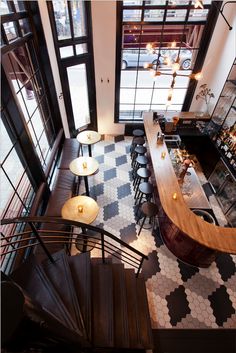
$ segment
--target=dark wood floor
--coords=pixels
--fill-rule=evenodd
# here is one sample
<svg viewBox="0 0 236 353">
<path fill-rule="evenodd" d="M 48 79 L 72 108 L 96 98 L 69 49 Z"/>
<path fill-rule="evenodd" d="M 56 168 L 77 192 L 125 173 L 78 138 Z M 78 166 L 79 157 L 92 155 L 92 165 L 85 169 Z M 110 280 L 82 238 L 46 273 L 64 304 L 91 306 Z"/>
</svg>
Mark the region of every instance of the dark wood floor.
<svg viewBox="0 0 236 353">
<path fill-rule="evenodd" d="M 236 328 L 234 329 L 204 329 L 200 330 L 190 329 L 163 329 L 153 330 L 153 334 L 154 344 L 155 349 L 152 351 L 155 353 L 236 353 Z"/>
</svg>

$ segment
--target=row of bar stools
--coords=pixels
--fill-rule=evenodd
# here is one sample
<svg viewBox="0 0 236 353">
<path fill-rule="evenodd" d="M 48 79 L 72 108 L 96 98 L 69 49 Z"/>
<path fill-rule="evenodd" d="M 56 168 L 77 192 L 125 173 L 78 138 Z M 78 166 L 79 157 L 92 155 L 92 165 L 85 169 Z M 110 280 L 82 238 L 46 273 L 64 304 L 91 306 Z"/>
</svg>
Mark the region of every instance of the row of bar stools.
<svg viewBox="0 0 236 353">
<path fill-rule="evenodd" d="M 133 182 L 133 185 L 135 193 L 135 199 L 139 190 L 140 183 L 143 182 L 148 182 L 148 180 L 151 175 L 151 173 L 149 169 L 145 168 L 139 168 L 136 173 L 136 176 Z"/>
<path fill-rule="evenodd" d="M 155 219 L 158 213 L 158 206 L 155 204 L 151 202 L 144 202 L 141 207 L 141 213 L 137 221 L 137 225 L 138 223 L 142 217 L 142 215 L 144 216 L 142 221 L 138 235 L 139 235 L 141 231 L 144 226 L 145 221 L 147 218 L 148 216 L 149 220 L 149 223 L 151 226 L 153 228 L 155 224 Z"/>
<path fill-rule="evenodd" d="M 137 145 L 134 149 L 134 154 L 133 152 L 131 166 L 134 167 L 135 162 L 136 158 L 140 155 L 144 155 L 147 151 L 147 148 L 143 146 L 139 145 Z"/>
<path fill-rule="evenodd" d="M 149 223 L 153 228 L 155 217 L 158 213 L 158 207 L 153 203 L 149 201 L 152 199 L 153 193 L 153 185 L 147 181 L 151 175 L 150 169 L 147 169 L 148 159 L 144 154 L 148 151 L 143 145 L 145 141 L 143 137 L 145 134 L 143 130 L 138 129 L 133 131 L 133 138 L 130 150 L 132 160 L 131 165 L 133 169 L 133 184 L 135 192 L 135 205 L 138 204 L 136 214 L 141 208 L 140 216 L 138 217 L 137 224 L 143 215 L 143 218 L 138 235 L 139 235 L 148 216 L 149 219 Z M 146 201 L 142 205 L 142 201 L 145 196 Z"/>
</svg>

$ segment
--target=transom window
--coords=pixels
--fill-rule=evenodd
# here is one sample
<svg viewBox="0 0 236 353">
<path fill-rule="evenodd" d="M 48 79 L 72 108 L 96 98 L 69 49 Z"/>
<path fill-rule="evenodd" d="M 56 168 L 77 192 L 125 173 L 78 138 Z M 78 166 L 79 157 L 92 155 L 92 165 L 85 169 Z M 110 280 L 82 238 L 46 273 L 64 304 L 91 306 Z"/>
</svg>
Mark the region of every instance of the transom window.
<svg viewBox="0 0 236 353">
<path fill-rule="evenodd" d="M 196 9 L 193 5 L 194 1 L 165 1 L 152 0 L 148 1 L 123 1 L 121 12 L 122 29 L 120 79 L 119 90 L 119 103 L 116 108 L 116 116 L 118 116 L 118 121 L 123 121 L 142 120 L 142 111 L 157 110 L 166 110 L 181 111 L 186 97 L 187 90 L 191 81 L 191 75 L 194 70 L 195 63 L 200 47 L 203 32 L 210 8 L 210 1 L 203 1 L 204 5 L 204 9 Z M 176 71 L 176 76 L 173 85 L 173 65 L 177 60 L 179 65 Z M 147 51 L 147 45 L 152 45 L 152 49 Z M 143 66 L 152 68 L 151 72 Z M 169 99 L 170 91 L 171 87 L 171 103 Z M 154 75 L 158 70 L 158 75 Z"/>
</svg>

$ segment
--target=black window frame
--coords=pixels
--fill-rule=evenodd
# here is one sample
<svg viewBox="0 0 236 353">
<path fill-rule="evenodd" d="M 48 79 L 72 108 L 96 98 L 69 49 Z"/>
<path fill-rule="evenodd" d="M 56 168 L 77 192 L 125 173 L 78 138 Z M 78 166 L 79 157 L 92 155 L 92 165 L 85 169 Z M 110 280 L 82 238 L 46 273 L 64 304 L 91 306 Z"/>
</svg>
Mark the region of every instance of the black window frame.
<svg viewBox="0 0 236 353">
<path fill-rule="evenodd" d="M 128 5 L 123 7 L 123 1 L 117 1 L 117 30 L 116 53 L 116 67 L 115 71 L 116 75 L 115 86 L 115 96 L 114 119 L 114 123 L 142 122 L 142 119 L 121 120 L 119 116 L 120 112 L 120 94 L 121 72 L 122 39 L 122 27 L 127 24 L 135 26 L 140 25 L 161 25 L 161 22 L 144 22 L 143 20 L 144 12 L 147 7 L 145 7 L 145 1 L 142 1 L 142 5 L 132 6 Z M 187 24 L 205 24 L 204 28 L 199 46 L 199 50 L 192 72 L 195 73 L 200 72 L 203 66 L 204 62 L 211 39 L 219 13 L 222 2 L 218 1 L 214 1 L 210 4 L 203 7 L 209 10 L 206 21 L 188 21 Z M 189 111 L 194 93 L 197 85 L 197 81 L 191 78 L 189 84 L 181 111 Z M 142 9 L 141 22 L 123 22 L 122 17 L 123 13 L 123 9 Z M 148 9 L 160 9 L 165 10 L 165 15 L 168 9 L 173 8 L 166 0 L 166 5 L 156 5 L 148 6 Z M 179 24 L 184 25 L 187 21 L 174 21 L 172 25 L 177 25 Z M 188 10 L 189 12 L 193 8 L 192 1 L 189 1 Z M 185 9 L 186 5 L 181 6 L 179 5 L 174 8 L 177 9 Z M 171 25 L 172 22 L 165 22 L 165 18 L 163 24 Z M 135 113 L 133 109 L 133 118 Z"/>
</svg>

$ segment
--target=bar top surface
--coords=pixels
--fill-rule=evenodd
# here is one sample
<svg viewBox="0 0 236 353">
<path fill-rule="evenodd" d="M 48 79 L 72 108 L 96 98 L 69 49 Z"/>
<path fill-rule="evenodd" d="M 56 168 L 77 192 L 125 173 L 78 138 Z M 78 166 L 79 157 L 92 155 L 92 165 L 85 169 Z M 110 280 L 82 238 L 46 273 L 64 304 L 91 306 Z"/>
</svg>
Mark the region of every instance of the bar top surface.
<svg viewBox="0 0 236 353">
<path fill-rule="evenodd" d="M 187 206 L 181 191 L 165 142 L 161 144 L 157 144 L 157 131 L 161 132 L 159 124 L 153 124 L 153 113 L 144 113 L 143 116 L 146 135 L 152 161 L 155 178 L 160 199 L 163 208 L 166 214 L 176 227 L 177 227 L 188 236 L 197 242 L 208 247 L 216 250 L 233 254 L 236 254 L 236 228 L 224 227 L 217 226 L 209 223 L 193 213 Z M 162 152 L 166 152 L 166 156 L 163 160 L 161 157 Z M 173 199 L 173 195 L 175 192 L 177 196 L 176 200 Z"/>
</svg>

